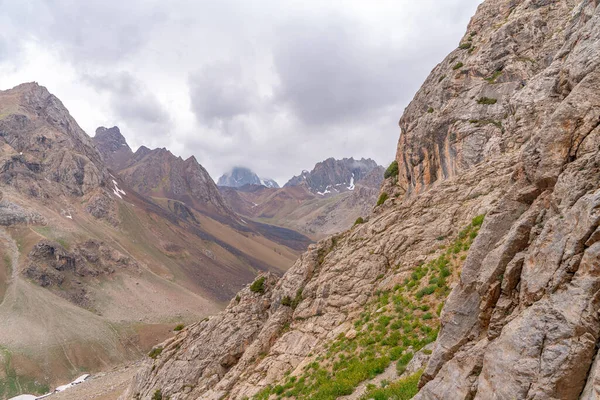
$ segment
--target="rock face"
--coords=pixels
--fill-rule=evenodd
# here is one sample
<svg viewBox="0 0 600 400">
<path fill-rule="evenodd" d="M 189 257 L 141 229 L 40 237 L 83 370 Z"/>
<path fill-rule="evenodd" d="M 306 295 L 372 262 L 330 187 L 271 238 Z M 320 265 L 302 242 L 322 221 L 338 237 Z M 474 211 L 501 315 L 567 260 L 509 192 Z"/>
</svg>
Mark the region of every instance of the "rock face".
<svg viewBox="0 0 600 400">
<path fill-rule="evenodd" d="M 151 150 L 143 146 L 136 151 L 126 167 L 121 170 L 119 174 L 122 179 L 137 192 L 148 196 L 163 197 L 179 200 L 186 204 L 199 210 L 213 214 L 226 216 L 233 214 L 223 200 L 216 185 L 206 170 L 199 164 L 193 155 L 186 160 L 175 156 L 168 150 L 163 148 Z"/>
<path fill-rule="evenodd" d="M 246 185 L 261 185 L 270 188 L 279 188 L 277 182 L 272 179 L 266 178 L 261 178 L 248 168 L 240 167 L 234 167 L 231 171 L 221 176 L 216 184 L 221 187 L 233 187 L 235 188 L 242 187 Z"/>
<path fill-rule="evenodd" d="M 132 151 L 119 129 L 117 126 L 110 128 L 100 127 L 96 129 L 95 135 L 92 139 L 98 150 L 102 156 L 104 161 L 108 168 L 118 171 L 125 167 L 129 162 L 133 155 Z"/>
<path fill-rule="evenodd" d="M 439 248 L 451 237 L 465 236 L 459 230 L 478 214 L 487 215 L 466 256 L 452 259 L 461 275 L 451 279 L 452 289 L 440 314 L 441 328 L 421 380 L 416 399 L 594 399 L 600 394 L 597 342 L 600 337 L 600 79 L 600 7 L 598 1 L 486 0 L 479 8 L 458 48 L 434 69 L 400 119 L 401 132 L 396 160 L 399 172 L 390 174 L 382 186 L 383 201 L 364 224 L 312 246 L 277 283 L 270 284 L 262 297 L 245 289 L 222 314 L 190 327 L 167 344 L 159 358 L 147 361 L 123 398 L 149 399 L 157 391 L 173 399 L 234 399 L 283 393 L 319 362 L 332 361 L 333 368 L 325 372 L 330 382 L 342 373 L 335 369 L 337 343 L 350 346 L 356 335 L 365 335 L 364 314 L 378 292 L 414 294 L 406 285 L 439 257 L 468 247 Z M 229 330 L 239 333 L 225 347 L 218 331 L 226 321 Z M 327 181 L 319 179 L 313 188 L 323 190 Z M 296 398 L 310 398 L 300 390 Z"/>
<path fill-rule="evenodd" d="M 286 183 L 283 187 L 304 186 L 310 191 L 323 196 L 332 193 L 337 193 L 354 189 L 356 183 L 361 183 L 373 187 L 380 187 L 383 176 L 383 167 L 378 166 L 376 162 L 370 159 L 365 159 L 355 160 L 352 158 L 345 158 L 341 160 L 336 160 L 332 157 L 322 162 L 317 163 L 312 171 L 303 171 L 301 175 L 295 176 Z"/>
</svg>

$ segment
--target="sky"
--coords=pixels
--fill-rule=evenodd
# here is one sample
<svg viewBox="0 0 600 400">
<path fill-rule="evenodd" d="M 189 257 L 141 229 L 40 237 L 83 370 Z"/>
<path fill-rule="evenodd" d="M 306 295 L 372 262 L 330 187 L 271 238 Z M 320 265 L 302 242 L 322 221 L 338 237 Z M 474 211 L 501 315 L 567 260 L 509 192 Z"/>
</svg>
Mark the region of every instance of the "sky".
<svg viewBox="0 0 600 400">
<path fill-rule="evenodd" d="M 399 136 L 398 119 L 433 67 L 458 45 L 480 0 L 253 0 L 85 0 L 0 0 L 0 90 L 8 89 L 24 82 L 37 81 L 60 99 L 90 137 L 98 126 L 119 126 L 131 147 L 165 147 L 185 159 L 193 154 L 215 179 L 234 166 L 248 166 L 261 176 L 275 178 L 280 184 L 328 157 L 372 158 L 385 167 L 394 157 Z"/>
</svg>

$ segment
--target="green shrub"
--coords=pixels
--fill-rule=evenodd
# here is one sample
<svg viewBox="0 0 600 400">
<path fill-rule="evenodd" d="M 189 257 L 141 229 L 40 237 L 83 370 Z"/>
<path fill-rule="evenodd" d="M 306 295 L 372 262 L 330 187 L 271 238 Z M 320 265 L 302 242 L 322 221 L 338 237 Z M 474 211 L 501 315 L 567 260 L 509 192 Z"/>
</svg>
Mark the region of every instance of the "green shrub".
<svg viewBox="0 0 600 400">
<path fill-rule="evenodd" d="M 148 355 L 150 358 L 155 359 L 162 353 L 163 349 L 162 347 L 156 347 L 151 350 Z"/>
<path fill-rule="evenodd" d="M 154 393 L 152 397 L 152 400 L 162 400 L 163 398 L 162 393 L 160 389 L 157 389 Z"/>
<path fill-rule="evenodd" d="M 432 314 L 428 312 L 422 316 L 422 319 L 425 320 L 429 320 L 433 318 Z"/>
<path fill-rule="evenodd" d="M 266 277 L 262 276 L 256 280 L 251 284 L 250 289 L 252 292 L 261 294 L 261 295 L 265 293 L 264 282 L 265 284 Z"/>
<path fill-rule="evenodd" d="M 291 307 L 292 301 L 290 297 L 288 296 L 284 296 L 281 301 L 281 305 L 289 307 Z"/>
<path fill-rule="evenodd" d="M 415 296 L 419 299 L 427 295 L 430 295 L 434 293 L 437 287 L 437 285 L 430 285 L 418 291 Z"/>
<path fill-rule="evenodd" d="M 433 113 L 434 111 L 435 110 L 431 107 L 429 107 L 427 112 L 429 113 Z"/>
<path fill-rule="evenodd" d="M 461 49 L 466 50 L 471 48 L 472 44 L 471 42 L 466 42 L 464 43 L 463 43 L 459 45 L 459 49 Z"/>
<path fill-rule="evenodd" d="M 461 62 L 459 62 L 453 66 L 453 70 L 457 70 L 463 67 L 465 65 Z"/>
<path fill-rule="evenodd" d="M 486 105 L 492 105 L 497 103 L 497 99 L 494 98 L 482 97 L 481 98 L 477 100 L 478 105 L 479 104 Z"/>
<path fill-rule="evenodd" d="M 497 70 L 489 77 L 484 79 L 487 81 L 492 84 L 497 80 L 497 78 L 501 76 L 503 72 L 501 71 L 503 70 Z"/>
<path fill-rule="evenodd" d="M 378 206 L 382 205 L 388 198 L 389 197 L 387 193 L 386 194 L 385 192 L 381 194 L 378 200 L 377 205 Z"/>
<path fill-rule="evenodd" d="M 180 331 L 183 330 L 184 326 L 185 328 L 184 324 L 179 324 L 172 330 L 176 331 Z"/>
<path fill-rule="evenodd" d="M 388 167 L 385 172 L 384 174 L 384 178 L 387 179 L 391 177 L 395 177 L 398 176 L 399 172 L 399 168 L 398 163 L 395 159 Z"/>
<path fill-rule="evenodd" d="M 364 224 L 362 223 L 364 223 L 364 219 L 362 217 L 358 217 L 355 222 L 354 225 Z"/>
<path fill-rule="evenodd" d="M 482 225 L 483 221 L 484 221 L 485 215 L 480 215 L 473 218 L 472 223 L 471 223 L 473 227 L 477 227 Z"/>
</svg>

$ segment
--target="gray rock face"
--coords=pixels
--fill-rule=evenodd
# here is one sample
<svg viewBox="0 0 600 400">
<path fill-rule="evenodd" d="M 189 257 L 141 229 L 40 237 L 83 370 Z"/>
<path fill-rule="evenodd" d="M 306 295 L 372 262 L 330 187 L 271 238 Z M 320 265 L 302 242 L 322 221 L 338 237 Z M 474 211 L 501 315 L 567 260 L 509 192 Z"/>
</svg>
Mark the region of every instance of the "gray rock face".
<svg viewBox="0 0 600 400">
<path fill-rule="evenodd" d="M 240 167 L 234 167 L 231 171 L 221 176 L 216 185 L 223 187 L 231 187 L 238 188 L 247 185 L 261 185 L 270 188 L 279 188 L 277 182 L 272 179 L 266 178 L 261 178 L 248 168 Z"/>
<path fill-rule="evenodd" d="M 124 398 L 149 398 L 156 388 L 173 399 L 239 399 L 252 396 L 268 385 L 282 383 L 286 371 L 298 376 L 317 356 L 326 357 L 327 347 L 337 335 L 349 333 L 373 293 L 403 281 L 419 265 L 435 256 L 441 238 L 454 235 L 472 216 L 487 214 L 441 313 L 441 329 L 421 380 L 417 399 L 592 399 L 600 392 L 597 342 L 600 338 L 600 76 L 600 7 L 597 1 L 486 0 L 470 24 L 461 46 L 433 70 L 400 121 L 401 131 L 397 156 L 399 175 L 386 180 L 382 188 L 390 197 L 373 211 L 367 222 L 310 248 L 268 293 L 268 316 L 255 319 L 262 325 L 250 343 L 241 340 L 211 358 L 239 360 L 210 379 L 203 373 L 206 357 L 186 349 L 214 348 L 213 341 L 198 340 L 218 331 L 206 325 L 183 339 L 181 350 L 169 345 L 169 360 L 196 355 L 191 364 L 199 366 L 191 377 L 196 386 L 189 388 L 181 384 L 189 372 L 161 357 L 141 370 Z M 303 299 L 294 310 L 280 306 L 283 296 L 293 296 L 300 288 Z M 230 312 L 213 317 L 216 322 L 226 320 L 241 330 L 245 321 L 238 321 Z"/>
<path fill-rule="evenodd" d="M 134 154 L 117 126 L 110 128 L 100 127 L 96 129 L 95 135 L 92 139 L 98 150 L 102 156 L 104 161 L 108 168 L 118 171 L 126 166 Z"/>
<path fill-rule="evenodd" d="M 375 187 L 380 187 L 383 176 L 383 167 L 378 166 L 376 162 L 370 159 L 365 159 L 355 160 L 352 158 L 345 158 L 341 160 L 336 160 L 332 157 L 322 162 L 317 163 L 312 171 L 303 171 L 301 175 L 295 176 L 283 186 L 288 187 L 304 185 L 312 192 L 321 194 L 338 193 L 341 191 L 353 190 L 355 184 L 360 183 L 366 186 Z"/>
</svg>

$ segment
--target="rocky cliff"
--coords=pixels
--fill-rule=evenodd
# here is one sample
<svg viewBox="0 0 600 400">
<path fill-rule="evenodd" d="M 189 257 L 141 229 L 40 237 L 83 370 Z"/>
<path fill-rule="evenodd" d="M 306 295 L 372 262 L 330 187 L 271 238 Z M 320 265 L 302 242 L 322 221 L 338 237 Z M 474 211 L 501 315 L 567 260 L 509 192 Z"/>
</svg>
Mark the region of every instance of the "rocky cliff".
<svg viewBox="0 0 600 400">
<path fill-rule="evenodd" d="M 267 275 L 239 293 L 224 312 L 192 326 L 161 346 L 158 357 L 147 360 L 123 398 L 217 399 L 270 398 L 336 399 L 383 398 L 450 399 L 592 399 L 600 397 L 600 369 L 598 359 L 600 284 L 600 8 L 597 0 L 485 0 L 480 6 L 456 50 L 435 67 L 400 120 L 401 132 L 396 159 L 382 188 L 379 204 L 364 224 L 312 246 L 280 280 Z M 380 375 L 391 376 L 395 382 L 372 386 Z"/>
<path fill-rule="evenodd" d="M 115 126 L 111 128 L 100 127 L 96 129 L 95 136 L 91 139 L 102 156 L 105 164 L 109 168 L 115 171 L 118 171 L 125 167 L 130 161 L 133 155 L 133 152 L 121 133 L 119 128 Z"/>
</svg>

